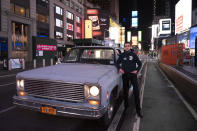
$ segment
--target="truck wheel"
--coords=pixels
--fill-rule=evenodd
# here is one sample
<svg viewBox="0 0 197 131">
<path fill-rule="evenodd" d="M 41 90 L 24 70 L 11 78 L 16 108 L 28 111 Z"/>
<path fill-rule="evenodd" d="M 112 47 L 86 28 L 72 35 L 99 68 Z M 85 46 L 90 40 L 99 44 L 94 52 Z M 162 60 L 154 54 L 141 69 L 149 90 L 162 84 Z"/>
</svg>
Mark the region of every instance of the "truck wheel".
<svg viewBox="0 0 197 131">
<path fill-rule="evenodd" d="M 109 105 L 106 112 L 103 117 L 102 117 L 100 122 L 101 122 L 102 125 L 107 127 L 110 123 L 113 117 L 114 113 L 115 103 L 113 95 L 110 97 Z"/>
</svg>

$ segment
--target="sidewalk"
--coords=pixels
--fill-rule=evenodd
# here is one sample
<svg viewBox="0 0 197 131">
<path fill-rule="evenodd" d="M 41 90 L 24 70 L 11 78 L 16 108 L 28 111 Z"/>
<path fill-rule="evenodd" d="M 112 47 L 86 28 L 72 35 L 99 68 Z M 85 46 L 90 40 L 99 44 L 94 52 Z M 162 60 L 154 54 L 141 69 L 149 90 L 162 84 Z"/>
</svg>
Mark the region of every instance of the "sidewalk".
<svg viewBox="0 0 197 131">
<path fill-rule="evenodd" d="M 143 102 L 142 109 L 144 116 L 141 120 L 140 127 L 140 131 L 196 131 L 197 129 L 197 122 L 190 113 L 186 107 L 175 92 L 175 91 L 170 84 L 162 74 L 161 74 L 159 69 L 156 64 L 152 63 L 149 63 L 148 65 L 146 81 L 144 92 Z"/>
<path fill-rule="evenodd" d="M 197 67 L 196 67 L 185 65 L 181 66 L 171 66 L 174 68 L 179 71 L 183 73 L 189 77 L 195 80 L 196 82 L 197 80 Z"/>
</svg>

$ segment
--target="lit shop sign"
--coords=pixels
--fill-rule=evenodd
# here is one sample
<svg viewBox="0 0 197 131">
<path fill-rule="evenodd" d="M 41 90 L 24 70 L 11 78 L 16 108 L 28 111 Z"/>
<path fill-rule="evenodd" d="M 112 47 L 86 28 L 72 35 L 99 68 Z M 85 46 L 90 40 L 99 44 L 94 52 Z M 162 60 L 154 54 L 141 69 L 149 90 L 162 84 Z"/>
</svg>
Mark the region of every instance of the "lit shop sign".
<svg viewBox="0 0 197 131">
<path fill-rule="evenodd" d="M 91 38 L 92 38 L 92 21 L 90 20 L 85 20 L 85 37 L 86 39 Z"/>
<path fill-rule="evenodd" d="M 36 46 L 36 50 L 47 51 L 56 51 L 57 50 L 57 46 L 55 45 L 49 45 L 37 44 Z"/>
<path fill-rule="evenodd" d="M 159 25 L 157 24 L 153 25 L 152 26 L 152 38 L 158 38 L 158 31 Z"/>
<path fill-rule="evenodd" d="M 142 31 L 138 31 L 138 41 L 141 42 L 142 40 Z"/>
<path fill-rule="evenodd" d="M 131 25 L 132 27 L 136 27 L 137 29 L 138 25 L 138 11 L 132 11 L 131 16 Z"/>
<path fill-rule="evenodd" d="M 132 46 L 134 46 L 138 45 L 138 37 L 136 36 L 132 36 Z"/>
<path fill-rule="evenodd" d="M 127 31 L 127 42 L 130 42 L 131 40 L 131 31 Z"/>
<path fill-rule="evenodd" d="M 195 41 L 197 34 L 197 27 L 194 27 L 190 29 L 190 47 L 191 49 L 195 49 Z"/>
<path fill-rule="evenodd" d="M 132 17 L 138 17 L 138 11 L 132 11 Z"/>
<path fill-rule="evenodd" d="M 120 35 L 120 29 L 117 27 L 110 27 L 109 30 L 109 35 L 111 36 L 109 36 L 111 40 L 115 40 L 115 43 L 119 43 Z"/>
<path fill-rule="evenodd" d="M 171 34 L 171 19 L 160 19 L 159 22 L 160 26 L 160 30 L 159 34 Z"/>
<path fill-rule="evenodd" d="M 92 22 L 92 35 L 94 36 L 98 36 L 102 35 L 101 30 L 99 18 L 98 11 L 97 9 L 88 9 L 87 12 L 87 16 L 88 20 L 91 20 Z"/>
<path fill-rule="evenodd" d="M 192 0 L 181 0 L 176 4 L 175 11 L 175 34 L 179 33 L 177 34 L 179 34 L 185 31 L 191 27 L 192 13 Z"/>
</svg>

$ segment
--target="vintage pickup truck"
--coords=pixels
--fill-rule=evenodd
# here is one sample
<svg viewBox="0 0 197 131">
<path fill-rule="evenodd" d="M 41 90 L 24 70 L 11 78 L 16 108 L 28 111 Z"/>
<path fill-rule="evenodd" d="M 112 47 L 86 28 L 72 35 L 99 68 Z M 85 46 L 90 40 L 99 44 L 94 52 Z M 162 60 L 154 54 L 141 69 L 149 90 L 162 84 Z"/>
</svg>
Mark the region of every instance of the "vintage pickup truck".
<svg viewBox="0 0 197 131">
<path fill-rule="evenodd" d="M 17 95 L 13 97 L 13 103 L 17 106 L 27 109 L 37 111 L 48 114 L 64 116 L 82 118 L 94 119 L 98 119 L 102 120 L 105 125 L 109 124 L 112 118 L 114 111 L 115 101 L 119 96 L 122 89 L 122 80 L 121 75 L 115 66 L 117 57 L 118 57 L 114 48 L 108 47 L 84 46 L 72 48 L 61 64 L 40 68 L 35 69 L 18 73 L 16 77 L 17 85 Z"/>
</svg>

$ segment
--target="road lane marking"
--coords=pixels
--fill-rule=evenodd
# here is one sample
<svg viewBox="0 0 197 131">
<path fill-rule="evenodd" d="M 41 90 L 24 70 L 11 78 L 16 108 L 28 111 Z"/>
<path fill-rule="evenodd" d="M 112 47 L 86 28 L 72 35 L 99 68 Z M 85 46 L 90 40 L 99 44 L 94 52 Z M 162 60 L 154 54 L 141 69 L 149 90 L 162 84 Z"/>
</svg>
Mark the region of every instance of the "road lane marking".
<svg viewBox="0 0 197 131">
<path fill-rule="evenodd" d="M 16 76 L 16 74 L 13 74 L 9 75 L 4 75 L 0 76 L 0 78 L 3 77 L 7 77 Z"/>
<path fill-rule="evenodd" d="M 0 85 L 0 87 L 11 85 L 16 84 L 16 82 L 12 83 L 10 83 L 2 85 Z"/>
<path fill-rule="evenodd" d="M 120 105 L 120 106 L 113 119 L 107 130 L 108 131 L 116 131 L 118 127 L 118 125 L 124 110 L 124 106 L 123 102 L 124 104 L 123 100 L 121 104 Z"/>
<path fill-rule="evenodd" d="M 140 101 L 141 108 L 142 106 L 144 93 L 144 89 L 146 81 L 146 75 L 147 71 L 148 61 L 146 64 L 144 76 L 144 81 L 142 85 L 141 94 L 141 103 Z M 138 115 L 136 113 L 135 118 L 137 119 L 135 123 L 133 125 L 133 130 L 131 131 L 139 131 L 140 129 L 140 117 L 136 116 Z M 143 110 L 144 109 L 142 109 L 142 110 Z"/>
<path fill-rule="evenodd" d="M 0 111 L 0 114 L 2 114 L 15 108 L 17 106 L 12 106 L 8 108 Z"/>
<path fill-rule="evenodd" d="M 160 68 L 161 67 L 158 67 L 160 72 L 161 72 L 162 76 L 163 75 L 170 85 L 170 87 L 174 89 L 180 99 L 184 104 L 187 108 L 196 121 L 197 121 L 197 114 L 193 108 L 184 98 L 181 94 L 176 88 L 172 82 L 171 82 Z"/>
</svg>

